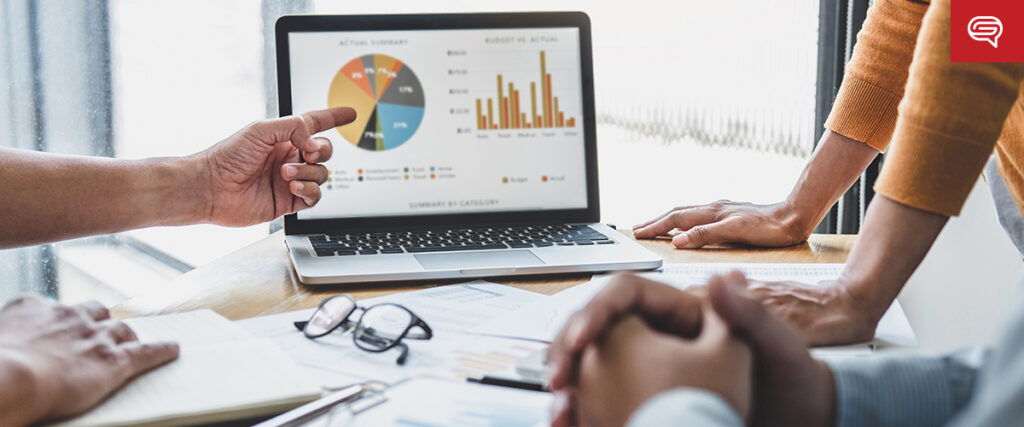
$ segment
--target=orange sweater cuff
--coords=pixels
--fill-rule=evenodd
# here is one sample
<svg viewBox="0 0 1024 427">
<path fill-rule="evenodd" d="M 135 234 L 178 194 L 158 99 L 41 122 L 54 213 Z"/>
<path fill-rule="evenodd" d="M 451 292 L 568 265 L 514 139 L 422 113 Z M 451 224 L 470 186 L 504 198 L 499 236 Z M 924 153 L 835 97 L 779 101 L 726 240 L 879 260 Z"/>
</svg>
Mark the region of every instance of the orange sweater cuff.
<svg viewBox="0 0 1024 427">
<path fill-rule="evenodd" d="M 852 139 L 863 142 L 880 152 L 885 150 L 892 136 L 897 119 L 898 107 L 903 94 L 897 94 L 847 74 L 844 80 L 825 126 L 832 131 Z"/>
<path fill-rule="evenodd" d="M 904 205 L 949 216 L 957 216 L 968 196 L 992 151 L 992 147 L 930 130 L 908 123 L 903 123 L 899 134 L 886 158 L 881 175 L 875 186 L 876 192 Z"/>
</svg>

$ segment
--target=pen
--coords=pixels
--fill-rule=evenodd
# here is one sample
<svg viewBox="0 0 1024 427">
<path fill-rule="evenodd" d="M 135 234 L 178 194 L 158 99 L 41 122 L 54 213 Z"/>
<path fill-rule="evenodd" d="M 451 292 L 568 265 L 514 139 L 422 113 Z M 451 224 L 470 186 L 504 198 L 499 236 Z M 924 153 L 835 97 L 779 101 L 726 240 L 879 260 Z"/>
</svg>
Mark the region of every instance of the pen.
<svg viewBox="0 0 1024 427">
<path fill-rule="evenodd" d="M 482 384 L 500 386 L 526 390 L 546 392 L 546 388 L 543 384 L 536 382 L 491 376 L 486 375 L 480 378 L 467 377 L 467 381 Z"/>
</svg>

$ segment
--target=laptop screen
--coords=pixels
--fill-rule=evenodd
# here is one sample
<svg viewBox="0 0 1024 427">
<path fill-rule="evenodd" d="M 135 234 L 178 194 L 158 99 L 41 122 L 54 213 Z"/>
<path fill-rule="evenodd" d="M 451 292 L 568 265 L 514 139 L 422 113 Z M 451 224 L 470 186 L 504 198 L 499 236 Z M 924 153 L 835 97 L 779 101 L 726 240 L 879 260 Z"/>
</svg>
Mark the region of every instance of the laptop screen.
<svg viewBox="0 0 1024 427">
<path fill-rule="evenodd" d="M 320 134 L 334 144 L 333 158 L 324 164 L 330 172 L 318 206 L 297 213 L 298 220 L 578 209 L 588 208 L 579 28 L 549 28 L 315 32 L 293 32 L 288 35 L 292 112 L 299 112 L 348 105 L 358 112 L 355 122 Z"/>
</svg>

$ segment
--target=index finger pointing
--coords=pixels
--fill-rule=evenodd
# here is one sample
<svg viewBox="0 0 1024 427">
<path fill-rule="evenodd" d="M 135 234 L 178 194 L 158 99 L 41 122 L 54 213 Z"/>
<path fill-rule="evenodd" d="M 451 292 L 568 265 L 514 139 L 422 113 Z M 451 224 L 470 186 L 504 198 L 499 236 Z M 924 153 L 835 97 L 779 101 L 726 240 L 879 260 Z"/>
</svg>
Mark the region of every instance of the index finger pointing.
<svg viewBox="0 0 1024 427">
<path fill-rule="evenodd" d="M 357 114 L 353 108 L 347 107 L 337 107 L 328 109 L 307 112 L 301 115 L 304 122 L 310 127 L 309 133 L 314 134 L 340 126 L 350 123 L 355 120 Z"/>
<path fill-rule="evenodd" d="M 110 318 L 109 310 L 103 305 L 97 301 L 91 300 L 76 305 L 75 307 L 83 312 L 96 322 Z"/>
</svg>

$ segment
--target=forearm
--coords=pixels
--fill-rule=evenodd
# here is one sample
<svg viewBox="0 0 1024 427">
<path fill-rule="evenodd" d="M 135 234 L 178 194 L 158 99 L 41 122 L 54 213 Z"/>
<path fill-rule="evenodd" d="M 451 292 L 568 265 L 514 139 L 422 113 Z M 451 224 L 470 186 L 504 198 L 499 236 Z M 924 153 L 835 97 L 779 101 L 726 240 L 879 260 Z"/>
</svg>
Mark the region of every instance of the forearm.
<svg viewBox="0 0 1024 427">
<path fill-rule="evenodd" d="M 868 208 L 859 238 L 852 249 L 840 280 L 866 316 L 875 321 L 881 317 L 925 256 L 949 217 L 944 215 L 913 208 L 893 201 L 878 193 Z"/>
<path fill-rule="evenodd" d="M 826 130 L 822 137 L 816 150 L 798 179 L 791 193 L 785 202 L 793 214 L 791 219 L 797 229 L 808 236 L 828 212 L 831 207 L 857 179 L 878 154 L 876 150 L 863 143 L 831 131 Z"/>
<path fill-rule="evenodd" d="M 197 185 L 206 171 L 202 159 L 194 158 L 127 160 L 56 155 L 22 150 L 0 149 L 0 190 L 4 198 L 0 211 L 0 247 L 19 246 L 158 225 L 178 225 L 203 221 L 209 189 Z"/>
</svg>

